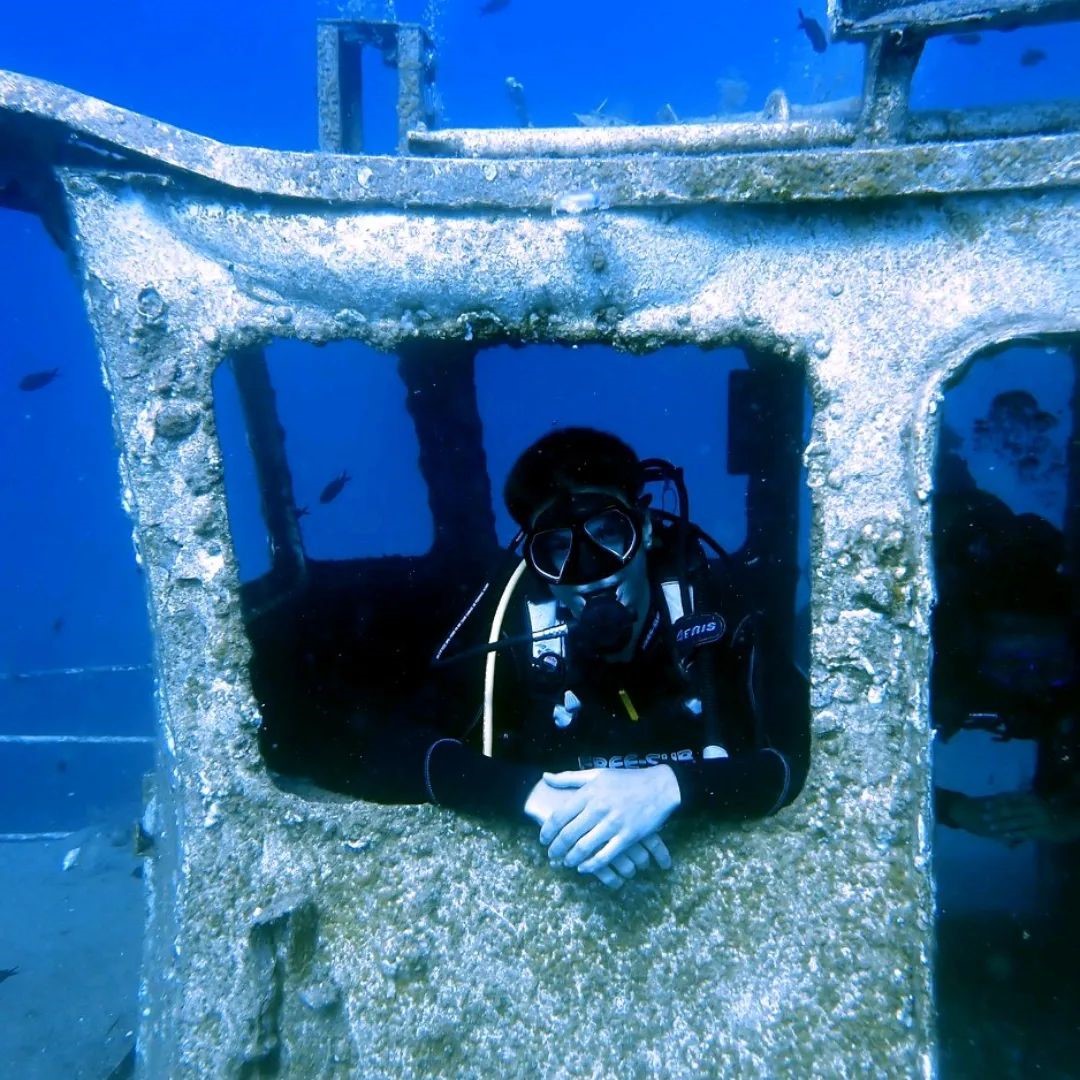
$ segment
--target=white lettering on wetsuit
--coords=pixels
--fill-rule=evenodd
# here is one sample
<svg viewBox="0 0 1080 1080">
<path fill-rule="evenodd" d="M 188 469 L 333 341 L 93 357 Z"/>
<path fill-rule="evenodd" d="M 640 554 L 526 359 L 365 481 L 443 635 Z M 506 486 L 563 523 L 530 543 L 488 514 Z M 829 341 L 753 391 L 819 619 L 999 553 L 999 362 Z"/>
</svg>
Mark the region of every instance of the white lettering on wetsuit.
<svg viewBox="0 0 1080 1080">
<path fill-rule="evenodd" d="M 597 768 L 644 768 L 668 762 L 692 762 L 696 760 L 694 751 L 689 748 L 668 753 L 659 753 L 615 755 L 608 757 L 583 755 L 578 757 L 579 769 Z"/>
</svg>

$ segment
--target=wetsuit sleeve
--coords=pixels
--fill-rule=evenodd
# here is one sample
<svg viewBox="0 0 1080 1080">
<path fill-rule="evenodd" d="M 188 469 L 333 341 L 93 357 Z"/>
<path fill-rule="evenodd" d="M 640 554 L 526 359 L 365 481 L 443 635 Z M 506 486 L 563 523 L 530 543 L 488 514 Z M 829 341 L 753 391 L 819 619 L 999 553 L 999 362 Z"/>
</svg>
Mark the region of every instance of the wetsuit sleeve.
<svg viewBox="0 0 1080 1080">
<path fill-rule="evenodd" d="M 683 808 L 728 820 L 744 820 L 770 815 L 795 800 L 805 783 L 810 761 L 810 715 L 808 682 L 792 661 L 771 645 L 768 636 L 752 621 L 747 624 L 746 646 L 742 651 L 739 677 L 745 691 L 755 730 L 753 745 L 731 757 L 673 764 L 680 788 Z"/>
<path fill-rule="evenodd" d="M 425 792 L 429 800 L 437 804 L 480 816 L 519 820 L 524 818 L 523 808 L 529 794 L 542 777 L 541 768 L 486 757 L 459 741 L 443 738 L 431 744 L 426 753 L 424 770 Z"/>
<path fill-rule="evenodd" d="M 389 715 L 355 715 L 351 723 L 353 751 L 347 793 L 376 802 L 398 804 L 430 803 L 489 818 L 524 821 L 523 806 L 531 790 L 542 778 L 542 768 L 486 757 L 466 741 L 467 722 L 454 714 L 454 702 L 476 699 L 453 681 L 433 677 L 412 699 Z"/>
</svg>

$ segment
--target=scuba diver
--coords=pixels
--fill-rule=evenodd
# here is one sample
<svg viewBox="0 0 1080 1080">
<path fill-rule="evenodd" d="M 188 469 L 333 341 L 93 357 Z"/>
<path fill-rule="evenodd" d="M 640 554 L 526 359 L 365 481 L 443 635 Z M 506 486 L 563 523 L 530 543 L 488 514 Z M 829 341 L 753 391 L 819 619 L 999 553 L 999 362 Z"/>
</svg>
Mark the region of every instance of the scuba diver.
<svg viewBox="0 0 1080 1080">
<path fill-rule="evenodd" d="M 523 452 L 505 481 L 504 502 L 521 529 L 506 552 L 507 569 L 494 574 L 440 646 L 432 664 L 432 677 L 405 708 L 407 724 L 357 720 L 362 773 L 354 789 L 364 797 L 393 802 L 428 802 L 466 812 L 509 819 L 533 818 L 552 864 L 576 869 L 615 889 L 652 862 L 666 869 L 672 862 L 659 832 L 672 814 L 699 813 L 715 820 L 741 821 L 772 814 L 797 798 L 810 764 L 808 683 L 789 657 L 770 647 L 769 629 L 739 589 L 734 565 L 720 547 L 691 522 L 682 471 L 659 459 L 642 460 L 617 436 L 585 427 L 550 432 Z M 650 482 L 678 492 L 678 513 L 651 507 Z M 718 558 L 706 559 L 704 544 L 713 548 Z M 472 703 L 464 715 L 454 709 L 462 702 Z"/>
</svg>

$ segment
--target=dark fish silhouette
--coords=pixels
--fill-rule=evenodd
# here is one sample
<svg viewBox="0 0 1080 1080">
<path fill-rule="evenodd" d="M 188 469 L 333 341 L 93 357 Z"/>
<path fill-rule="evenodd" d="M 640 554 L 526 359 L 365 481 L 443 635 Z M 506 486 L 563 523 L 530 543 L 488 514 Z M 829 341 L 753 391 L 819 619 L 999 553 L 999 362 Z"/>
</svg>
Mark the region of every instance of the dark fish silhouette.
<svg viewBox="0 0 1080 1080">
<path fill-rule="evenodd" d="M 53 620 L 52 627 L 52 632 L 55 634 L 59 634 L 64 629 L 65 621 L 64 616 L 58 616 Z"/>
<path fill-rule="evenodd" d="M 342 491 L 351 478 L 347 472 L 343 470 L 341 474 L 325 486 L 319 496 L 319 503 L 326 504 L 334 500 Z"/>
<path fill-rule="evenodd" d="M 1041 63 L 1047 59 L 1048 55 L 1044 50 L 1037 48 L 1031 48 L 1024 51 L 1021 56 L 1020 61 L 1021 66 L 1028 67 L 1033 67 Z"/>
<path fill-rule="evenodd" d="M 954 43 L 965 46 L 974 46 L 979 44 L 982 39 L 981 33 L 970 32 L 952 35 L 951 39 Z"/>
<path fill-rule="evenodd" d="M 495 13 L 508 7 L 511 0 L 487 0 L 479 9 L 479 14 L 482 16 Z"/>
<path fill-rule="evenodd" d="M 814 18 L 807 18 L 799 7 L 798 11 L 799 19 L 798 28 L 803 30 L 815 52 L 824 53 L 827 48 L 827 38 L 820 24 Z"/>
<path fill-rule="evenodd" d="M 299 506 L 296 510 L 295 516 L 298 521 L 304 517 L 309 516 L 310 512 L 309 508 L 306 506 Z"/>
<path fill-rule="evenodd" d="M 36 391 L 50 384 L 60 374 L 60 368 L 55 369 L 32 372 L 25 375 L 19 380 L 18 387 L 21 391 Z"/>
<path fill-rule="evenodd" d="M 16 967 L 0 969 L 0 983 L 1 983 L 18 973 L 19 969 L 16 965 Z"/>
</svg>

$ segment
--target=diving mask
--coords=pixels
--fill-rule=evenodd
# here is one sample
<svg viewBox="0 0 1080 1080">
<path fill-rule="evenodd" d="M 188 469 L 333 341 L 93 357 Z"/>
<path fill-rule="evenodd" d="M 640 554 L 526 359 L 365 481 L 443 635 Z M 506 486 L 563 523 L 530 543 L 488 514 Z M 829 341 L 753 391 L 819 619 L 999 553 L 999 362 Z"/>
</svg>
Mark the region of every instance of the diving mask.
<svg viewBox="0 0 1080 1080">
<path fill-rule="evenodd" d="M 619 572 L 631 562 L 642 544 L 641 512 L 632 510 L 610 495 L 602 492 L 577 492 L 558 500 L 539 514 L 526 538 L 524 554 L 533 571 L 553 585 L 582 585 L 607 578 Z"/>
</svg>

